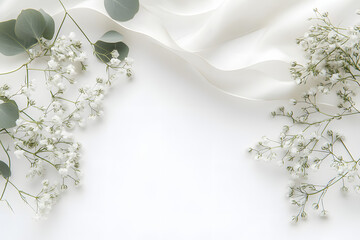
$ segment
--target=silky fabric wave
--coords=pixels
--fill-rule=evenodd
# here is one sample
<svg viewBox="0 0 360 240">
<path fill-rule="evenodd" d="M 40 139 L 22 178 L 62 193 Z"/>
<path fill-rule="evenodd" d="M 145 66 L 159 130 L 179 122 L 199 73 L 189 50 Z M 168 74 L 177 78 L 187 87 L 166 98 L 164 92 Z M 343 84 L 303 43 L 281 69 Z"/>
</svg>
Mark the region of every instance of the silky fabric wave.
<svg viewBox="0 0 360 240">
<path fill-rule="evenodd" d="M 334 21 L 340 23 L 345 22 L 354 23 L 359 17 L 355 15 L 355 10 L 360 7 L 360 2 L 355 0 L 336 1 L 332 0 L 319 0 L 315 1 L 305 0 L 200 0 L 196 1 L 184 0 L 140 0 L 141 7 L 139 12 L 135 18 L 127 22 L 117 23 L 127 30 L 138 33 L 140 37 L 149 37 L 159 44 L 172 51 L 193 67 L 210 83 L 225 93 L 243 98 L 257 100 L 288 99 L 302 92 L 288 74 L 289 64 L 292 60 L 301 60 L 301 54 L 295 43 L 295 38 L 303 34 L 310 24 L 306 19 L 313 16 L 312 9 L 316 7 L 322 11 L 328 11 Z M 53 14 L 61 13 L 62 9 L 57 0 L 29 0 L 25 2 L 20 0 L 1 0 L 0 5 L 2 20 L 14 17 L 23 8 L 43 8 Z M 64 4 L 73 12 L 83 12 L 90 9 L 95 17 L 99 13 L 109 18 L 103 5 L 103 1 L 95 0 L 63 0 Z"/>
</svg>

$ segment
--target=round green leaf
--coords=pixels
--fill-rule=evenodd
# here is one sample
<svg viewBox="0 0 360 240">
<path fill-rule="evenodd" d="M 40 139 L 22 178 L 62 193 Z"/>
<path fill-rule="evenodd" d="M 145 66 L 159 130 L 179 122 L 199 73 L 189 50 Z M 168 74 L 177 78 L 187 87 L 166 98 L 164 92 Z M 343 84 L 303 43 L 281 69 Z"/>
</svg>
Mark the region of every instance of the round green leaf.
<svg viewBox="0 0 360 240">
<path fill-rule="evenodd" d="M 14 20 L 4 21 L 6 22 L 0 22 L 0 52 L 5 55 L 8 56 L 12 56 L 23 52 L 28 48 L 35 43 L 36 43 L 36 40 L 32 39 L 28 40 L 30 41 L 25 41 L 18 38 L 15 34 L 15 28 L 16 20 L 12 19 Z"/>
<path fill-rule="evenodd" d="M 0 162 L 0 175 L 1 175 L 5 178 L 9 178 L 11 176 L 11 172 L 9 167 L 5 162 L 1 161 Z"/>
<path fill-rule="evenodd" d="M 95 44 L 95 54 L 101 61 L 105 62 L 109 62 L 112 58 L 111 53 L 113 50 L 117 50 L 119 54 L 118 60 L 122 60 L 128 56 L 129 49 L 127 45 L 126 44 L 122 42 L 123 38 L 123 36 L 119 33 L 115 31 L 107 31 Z"/>
<path fill-rule="evenodd" d="M 32 9 L 25 9 L 27 10 L 22 10 L 18 17 L 17 18 L 15 26 L 15 33 L 18 38 L 23 39 L 38 39 L 41 37 L 45 30 L 46 26 L 46 22 L 43 16 L 43 14 L 36 10 Z"/>
<path fill-rule="evenodd" d="M 48 14 L 42 9 L 39 10 L 43 16 L 45 20 L 46 24 L 46 25 L 45 29 L 43 33 L 43 37 L 49 40 L 51 40 L 53 38 L 55 31 L 55 23 L 52 17 Z"/>
<path fill-rule="evenodd" d="M 111 53 L 113 50 L 117 50 L 119 54 L 118 60 L 122 60 L 127 57 L 129 50 L 128 46 L 124 43 L 123 42 L 111 43 L 102 42 L 100 40 L 95 43 L 95 54 L 100 60 L 104 62 L 108 62 L 110 61 L 112 57 Z"/>
<path fill-rule="evenodd" d="M 14 100 L 10 100 L 10 101 L 0 104 L 0 129 L 5 128 L 11 128 L 16 126 L 16 121 L 19 117 L 19 110 L 17 105 Z"/>
<path fill-rule="evenodd" d="M 99 40 L 103 42 L 111 43 L 122 42 L 123 40 L 123 36 L 119 33 L 115 31 L 111 30 L 113 31 L 109 31 L 104 34 Z"/>
<path fill-rule="evenodd" d="M 139 9 L 139 0 L 104 0 L 104 4 L 106 10 L 112 19 L 119 21 L 126 21 L 132 19 L 138 11 Z"/>
</svg>

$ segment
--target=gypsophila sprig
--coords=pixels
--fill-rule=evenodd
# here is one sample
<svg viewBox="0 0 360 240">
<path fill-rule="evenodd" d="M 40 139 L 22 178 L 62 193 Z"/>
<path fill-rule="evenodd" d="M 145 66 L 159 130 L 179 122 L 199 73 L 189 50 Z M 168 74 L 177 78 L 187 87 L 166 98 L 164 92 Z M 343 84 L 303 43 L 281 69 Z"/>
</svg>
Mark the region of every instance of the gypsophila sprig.
<svg viewBox="0 0 360 240">
<path fill-rule="evenodd" d="M 97 119 L 103 115 L 103 100 L 115 81 L 123 77 L 128 78 L 132 76 L 132 60 L 127 57 L 129 49 L 123 41 L 120 33 L 111 30 L 113 38 L 101 39 L 107 49 L 93 43 L 66 9 L 60 0 L 65 12 L 64 17 L 59 27 L 55 33 L 55 24 L 52 18 L 42 10 L 27 9 L 22 11 L 17 19 L 0 23 L 0 52 L 6 55 L 13 55 L 21 53 L 27 54 L 27 61 L 15 70 L 0 74 L 6 76 L 12 73 L 23 71 L 25 75 L 25 80 L 17 85 L 4 82 L 0 85 L 0 144 L 4 154 L 0 156 L 8 161 L 0 161 L 0 174 L 4 181 L 0 181 L 3 187 L 0 193 L 0 201 L 4 201 L 11 207 L 6 191 L 11 187 L 17 191 L 20 198 L 34 210 L 38 218 L 46 217 L 61 194 L 71 186 L 78 186 L 81 181 L 81 145 L 72 134 L 72 130 L 77 127 L 84 127 L 89 119 Z M 78 78 L 89 68 L 86 63 L 88 55 L 84 50 L 82 41 L 77 38 L 73 31 L 66 35 L 61 34 L 62 27 L 66 19 L 70 19 L 81 33 L 92 48 L 96 57 L 105 65 L 104 75 L 82 81 Z M 31 193 L 18 186 L 12 178 L 13 169 L 11 164 L 15 157 L 28 167 L 27 177 L 39 179 L 41 183 L 37 192 Z M 43 72 L 43 77 L 34 79 L 32 75 L 36 72 Z M 29 23 L 33 29 L 29 33 Z"/>
<path fill-rule="evenodd" d="M 309 205 L 323 216 L 328 213 L 324 205 L 324 199 L 328 190 L 336 186 L 343 192 L 353 190 L 359 192 L 360 188 L 359 165 L 360 158 L 354 156 L 346 143 L 344 136 L 335 130 L 334 126 L 339 124 L 343 119 L 360 113 L 356 105 L 356 98 L 360 85 L 360 55 L 359 51 L 360 35 L 360 26 L 355 26 L 347 28 L 338 27 L 332 24 L 327 13 L 321 13 L 315 9 L 316 17 L 311 19 L 317 24 L 310 27 L 308 32 L 304 36 L 297 39 L 297 43 L 301 46 L 305 53 L 306 61 L 304 65 L 293 61 L 290 71 L 297 84 L 306 86 L 308 90 L 304 92 L 301 99 L 291 99 L 288 107 L 283 106 L 270 113 L 274 117 L 282 117 L 288 119 L 288 124 L 284 126 L 277 139 L 272 139 L 265 137 L 255 147 L 248 149 L 257 159 L 274 160 L 290 174 L 291 182 L 288 195 L 291 203 L 298 207 L 298 213 L 292 218 L 296 222 L 301 218 L 306 218 Z M 321 184 L 310 183 L 317 180 L 318 169 L 327 169 L 328 179 Z M 336 103 L 336 107 L 329 108 L 319 102 L 328 103 Z"/>
</svg>

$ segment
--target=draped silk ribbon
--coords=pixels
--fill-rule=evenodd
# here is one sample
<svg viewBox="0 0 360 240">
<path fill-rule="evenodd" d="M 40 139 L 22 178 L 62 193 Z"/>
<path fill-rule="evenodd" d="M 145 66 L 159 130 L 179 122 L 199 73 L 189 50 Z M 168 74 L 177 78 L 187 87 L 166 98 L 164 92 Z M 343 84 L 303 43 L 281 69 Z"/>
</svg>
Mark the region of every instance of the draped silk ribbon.
<svg viewBox="0 0 360 240">
<path fill-rule="evenodd" d="M 293 60 L 301 60 L 301 52 L 295 43 L 295 39 L 303 34 L 311 23 L 305 20 L 313 15 L 312 9 L 316 7 L 321 11 L 328 11 L 334 22 L 339 23 L 355 24 L 360 18 L 355 13 L 356 9 L 360 8 L 360 1 L 353 0 L 236 0 L 140 0 L 141 6 L 138 14 L 131 21 L 119 23 L 111 20 L 125 29 L 137 33 L 141 37 L 151 38 L 155 42 L 176 54 L 192 66 L 210 83 L 225 93 L 241 98 L 257 100 L 287 99 L 295 96 L 300 91 L 288 73 L 289 63 Z M 42 8 L 53 15 L 59 14 L 63 11 L 57 0 L 0 0 L 0 15 L 2 21 L 15 17 L 23 8 Z M 71 12 L 80 14 L 85 11 L 88 17 L 89 12 L 95 16 L 99 14 L 105 18 L 110 19 L 105 10 L 102 0 L 63 0 L 64 3 Z"/>
</svg>

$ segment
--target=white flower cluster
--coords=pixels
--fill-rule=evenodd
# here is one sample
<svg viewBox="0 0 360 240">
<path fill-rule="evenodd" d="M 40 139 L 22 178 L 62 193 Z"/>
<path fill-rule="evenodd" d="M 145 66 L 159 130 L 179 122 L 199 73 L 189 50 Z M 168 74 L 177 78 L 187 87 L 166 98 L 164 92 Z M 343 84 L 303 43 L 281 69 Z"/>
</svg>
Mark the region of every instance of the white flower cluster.
<svg viewBox="0 0 360 240">
<path fill-rule="evenodd" d="M 357 82 L 353 75 L 351 74 L 351 70 L 357 69 L 356 65 L 359 64 L 354 60 L 357 59 L 360 53 L 359 45 L 360 33 L 360 26 L 356 26 L 345 29 L 333 26 L 330 21 L 327 13 L 321 14 L 315 9 L 318 18 L 322 23 L 315 26 L 311 26 L 308 32 L 302 37 L 297 39 L 297 43 L 302 47 L 306 54 L 308 61 L 305 66 L 303 66 L 294 62 L 291 71 L 294 78 L 297 84 L 302 84 L 310 81 L 318 86 L 312 89 L 312 94 L 319 92 L 326 93 L 330 92 L 332 88 L 340 83 L 348 85 L 352 82 Z"/>
<path fill-rule="evenodd" d="M 37 80 L 31 81 L 28 75 L 25 84 L 21 85 L 20 90 L 13 91 L 7 84 L 0 87 L 0 97 L 5 98 L 10 98 L 19 104 L 20 118 L 16 121 L 16 126 L 6 133 L 14 140 L 14 154 L 17 158 L 22 159 L 29 163 L 28 177 L 39 177 L 43 179 L 41 192 L 37 195 L 27 194 L 17 188 L 22 198 L 33 197 L 36 203 L 36 211 L 39 218 L 43 217 L 49 212 L 59 196 L 64 191 L 71 185 L 79 185 L 81 176 L 80 157 L 81 145 L 75 140 L 71 131 L 75 126 L 85 127 L 87 119 L 94 119 L 103 115 L 103 100 L 109 89 L 120 76 L 131 76 L 132 61 L 128 59 L 120 62 L 117 51 L 113 51 L 113 59 L 107 67 L 106 77 L 98 77 L 92 82 L 87 80 L 86 84 L 75 81 L 77 74 L 86 69 L 85 61 L 87 53 L 83 52 L 81 42 L 75 39 L 74 33 L 70 33 L 69 37 L 63 36 L 56 40 L 52 47 L 48 42 L 43 45 L 49 47 L 50 56 L 32 55 L 32 57 L 47 58 L 47 67 L 43 70 L 45 74 L 44 82 Z M 48 87 L 47 103 L 39 99 L 41 88 L 35 88 L 35 82 Z M 74 88 L 78 90 L 74 96 Z"/>
<path fill-rule="evenodd" d="M 57 185 L 50 185 L 48 180 L 43 180 L 42 183 L 42 189 L 37 200 L 37 213 L 36 218 L 41 220 L 44 216 L 48 215 L 52 208 L 52 207 L 56 202 L 60 194 L 59 189 Z"/>
<path fill-rule="evenodd" d="M 281 107 L 271 113 L 273 117 L 283 117 L 289 119 L 290 123 L 284 126 L 277 139 L 273 140 L 265 137 L 254 147 L 248 150 L 255 154 L 255 159 L 274 160 L 288 171 L 292 180 L 289 195 L 291 203 L 299 207 L 299 211 L 294 220 L 307 217 L 306 206 L 310 199 L 314 199 L 313 208 L 320 211 L 320 215 L 326 216 L 327 212 L 324 208 L 323 201 L 328 189 L 338 183 L 342 184 L 340 189 L 344 192 L 348 191 L 350 186 L 358 193 L 360 189 L 360 176 L 359 171 L 360 159 L 355 159 L 346 144 L 344 136 L 331 129 L 333 123 L 346 117 L 355 115 L 360 113 L 356 106 L 355 96 L 360 86 L 360 27 L 356 26 L 345 29 L 332 25 L 327 14 L 321 14 L 315 10 L 319 24 L 310 27 L 309 31 L 296 42 L 302 47 L 305 53 L 306 61 L 304 65 L 294 62 L 291 67 L 291 72 L 296 83 L 305 85 L 308 89 L 299 100 L 295 99 L 290 99 L 290 108 Z M 323 167 L 326 174 L 331 174 L 330 180 L 323 184 L 313 184 L 308 182 L 309 179 L 316 179 L 317 173 Z M 337 107 L 330 110 L 319 104 L 320 100 L 334 102 L 334 98 L 337 102 Z"/>
<path fill-rule="evenodd" d="M 47 82 L 49 89 L 55 91 L 64 91 L 66 88 L 66 82 L 74 83 L 74 76 L 76 75 L 78 66 L 79 65 L 84 69 L 86 65 L 83 63 L 86 59 L 86 53 L 82 51 L 81 45 L 82 46 L 81 42 L 75 39 L 75 35 L 72 31 L 67 38 L 65 35 L 61 37 L 56 40 L 54 45 L 51 49 L 51 54 L 50 59 L 48 62 L 49 71 L 50 75 Z"/>
</svg>

